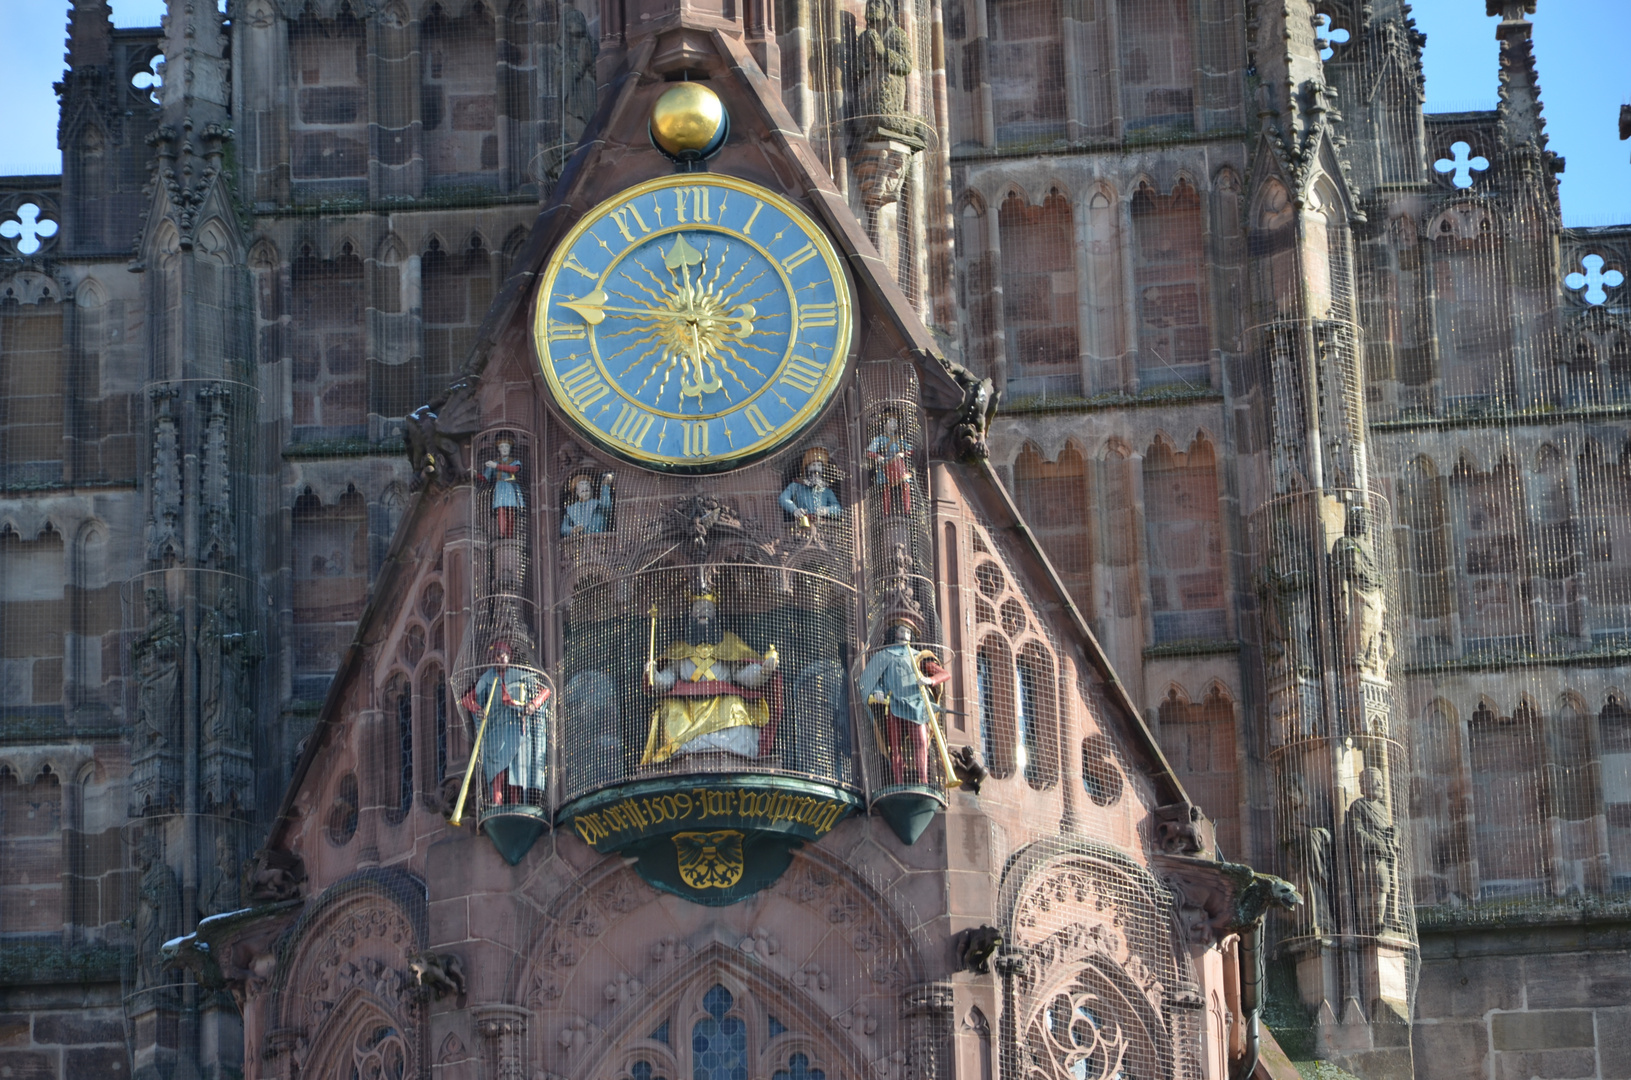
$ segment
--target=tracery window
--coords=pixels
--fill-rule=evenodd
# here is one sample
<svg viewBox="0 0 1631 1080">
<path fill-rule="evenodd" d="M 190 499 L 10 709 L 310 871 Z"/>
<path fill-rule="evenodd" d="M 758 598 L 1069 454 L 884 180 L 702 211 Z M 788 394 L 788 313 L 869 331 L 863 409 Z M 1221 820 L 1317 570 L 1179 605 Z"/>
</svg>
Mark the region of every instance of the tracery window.
<svg viewBox="0 0 1631 1080">
<path fill-rule="evenodd" d="M 746 1025 L 740 1016 L 730 1015 L 734 1002 L 732 994 L 722 985 L 717 984 L 704 995 L 703 1004 L 708 1015 L 694 1024 L 692 1036 L 693 1074 L 696 1080 L 747 1080 L 747 1036 Z"/>
<path fill-rule="evenodd" d="M 403 1080 L 408 1074 L 408 1053 L 402 1035 L 396 1028 L 381 1024 L 366 1026 L 356 1039 L 350 1080 Z"/>
<path fill-rule="evenodd" d="M 721 983 L 715 983 L 701 994 L 700 1004 L 695 996 L 682 998 L 673 1019 L 666 1019 L 637 1043 L 618 1076 L 628 1080 L 747 1080 L 751 1076 L 782 1080 L 824 1080 L 835 1071 L 805 1035 L 792 1031 L 764 1008 L 767 1003 L 760 994 L 747 995 L 739 986 L 736 993 Z M 703 1015 L 692 1023 L 689 1045 L 670 1036 L 677 1018 L 695 1016 L 699 1005 Z"/>
</svg>

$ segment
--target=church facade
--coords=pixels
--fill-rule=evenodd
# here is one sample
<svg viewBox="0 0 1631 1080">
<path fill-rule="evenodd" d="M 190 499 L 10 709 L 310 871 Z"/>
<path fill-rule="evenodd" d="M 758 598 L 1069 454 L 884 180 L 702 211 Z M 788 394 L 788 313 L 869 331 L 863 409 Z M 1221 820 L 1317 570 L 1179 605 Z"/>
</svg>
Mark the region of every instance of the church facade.
<svg viewBox="0 0 1631 1080">
<path fill-rule="evenodd" d="M 1404 0 L 870 0 L 866 1 L 240 0 L 172 4 L 162 28 L 114 29 L 106 0 L 72 0 L 61 98 L 61 176 L 0 177 L 0 1066 L 14 1076 L 583 1078 L 1278 1077 L 1316 1058 L 1368 1077 L 1631 1076 L 1623 970 L 1631 940 L 1630 516 L 1631 228 L 1564 229 L 1530 41 L 1533 0 L 1489 0 L 1501 48 L 1496 111 L 1424 115 L 1419 36 Z"/>
</svg>

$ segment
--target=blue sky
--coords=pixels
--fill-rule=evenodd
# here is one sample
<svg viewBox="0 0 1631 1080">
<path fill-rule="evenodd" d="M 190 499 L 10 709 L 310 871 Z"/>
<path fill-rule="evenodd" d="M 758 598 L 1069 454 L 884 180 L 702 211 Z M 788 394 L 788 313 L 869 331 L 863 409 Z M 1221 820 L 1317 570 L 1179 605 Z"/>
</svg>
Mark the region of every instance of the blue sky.
<svg viewBox="0 0 1631 1080">
<path fill-rule="evenodd" d="M 1563 217 L 1571 226 L 1631 223 L 1631 144 L 1617 141 L 1617 109 L 1631 100 L 1631 74 L 1624 61 L 1631 53 L 1631 24 L 1627 0 L 1539 0 L 1534 20 L 1537 56 L 1551 148 L 1568 159 L 1562 182 Z M 58 171 L 61 163 L 55 147 L 56 105 L 50 84 L 61 76 L 67 0 L 0 0 L 0 91 L 11 104 L 0 142 L 0 175 Z M 1493 108 L 1496 103 L 1496 20 L 1484 16 L 1484 0 L 1416 0 L 1413 6 L 1419 27 L 1426 33 L 1427 106 L 1430 112 Z M 156 25 L 164 6 L 161 0 L 111 0 L 117 26 Z"/>
</svg>

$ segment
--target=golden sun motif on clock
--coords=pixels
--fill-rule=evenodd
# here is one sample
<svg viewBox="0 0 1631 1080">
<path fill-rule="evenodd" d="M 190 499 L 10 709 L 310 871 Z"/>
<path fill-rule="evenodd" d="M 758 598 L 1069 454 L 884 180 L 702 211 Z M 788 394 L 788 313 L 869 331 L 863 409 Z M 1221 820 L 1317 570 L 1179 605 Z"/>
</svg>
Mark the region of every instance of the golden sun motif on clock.
<svg viewBox="0 0 1631 1080">
<path fill-rule="evenodd" d="M 776 449 L 814 419 L 833 394 L 845 367 L 851 335 L 851 296 L 837 256 L 824 234 L 795 206 L 765 189 L 727 177 L 689 174 L 644 183 L 599 206 L 568 234 L 546 268 L 537 303 L 534 341 L 547 383 L 565 414 L 595 442 L 633 461 L 655 467 L 707 471 L 736 466 Z"/>
</svg>

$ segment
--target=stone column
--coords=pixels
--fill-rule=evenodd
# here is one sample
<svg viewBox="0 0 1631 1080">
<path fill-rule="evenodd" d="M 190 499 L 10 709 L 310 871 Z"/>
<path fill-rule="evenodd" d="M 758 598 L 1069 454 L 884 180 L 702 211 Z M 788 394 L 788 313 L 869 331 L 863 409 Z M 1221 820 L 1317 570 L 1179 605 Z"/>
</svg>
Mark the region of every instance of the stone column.
<svg viewBox="0 0 1631 1080">
<path fill-rule="evenodd" d="M 490 1075 L 496 1080 L 527 1080 L 525 1053 L 528 1011 L 518 1006 L 497 1003 L 473 1007 L 477 1029 L 484 1042 L 483 1057 Z"/>
</svg>

